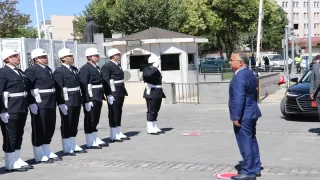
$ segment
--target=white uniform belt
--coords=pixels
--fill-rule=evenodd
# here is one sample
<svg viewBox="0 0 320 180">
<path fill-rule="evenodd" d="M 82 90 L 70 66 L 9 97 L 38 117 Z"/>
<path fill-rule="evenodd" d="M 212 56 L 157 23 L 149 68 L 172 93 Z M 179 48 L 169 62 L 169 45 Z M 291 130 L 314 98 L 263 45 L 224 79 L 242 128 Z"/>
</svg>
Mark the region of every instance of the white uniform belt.
<svg viewBox="0 0 320 180">
<path fill-rule="evenodd" d="M 55 92 L 55 88 L 51 88 L 53 89 L 39 89 L 39 93 L 48 93 Z"/>
<path fill-rule="evenodd" d="M 75 91 L 79 91 L 80 89 L 79 85 L 78 87 L 72 88 L 67 88 L 67 91 L 70 92 Z"/>
<path fill-rule="evenodd" d="M 92 85 L 92 88 L 102 88 L 103 87 L 101 83 L 100 85 Z"/>
<path fill-rule="evenodd" d="M 162 85 L 151 85 L 151 88 L 162 88 Z"/>
<path fill-rule="evenodd" d="M 124 83 L 124 80 L 115 80 L 114 83 L 116 84 L 120 83 Z"/>
<path fill-rule="evenodd" d="M 9 93 L 8 97 L 18 97 L 27 96 L 27 92 L 22 92 L 18 93 Z"/>
</svg>

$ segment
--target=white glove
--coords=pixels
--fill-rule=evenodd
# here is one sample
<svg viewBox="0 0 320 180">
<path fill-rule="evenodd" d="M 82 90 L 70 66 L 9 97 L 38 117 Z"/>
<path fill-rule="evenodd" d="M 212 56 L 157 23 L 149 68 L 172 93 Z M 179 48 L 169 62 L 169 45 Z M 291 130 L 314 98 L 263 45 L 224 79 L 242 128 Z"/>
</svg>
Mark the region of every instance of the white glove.
<svg viewBox="0 0 320 180">
<path fill-rule="evenodd" d="M 8 123 L 9 116 L 10 115 L 6 112 L 0 114 L 1 119 L 4 123 Z"/>
<path fill-rule="evenodd" d="M 160 62 L 161 61 L 157 61 L 155 62 L 154 62 L 152 66 L 156 68 L 159 68 Z"/>
<path fill-rule="evenodd" d="M 68 114 L 67 109 L 68 111 L 68 107 L 64 104 L 60 104 L 59 107 L 63 114 L 66 115 Z"/>
<path fill-rule="evenodd" d="M 38 114 L 38 106 L 36 104 L 33 104 L 29 105 L 29 108 L 31 112 L 35 115 Z"/>
<path fill-rule="evenodd" d="M 91 102 L 87 102 L 89 103 L 85 103 L 85 108 L 87 112 L 91 111 L 91 107 L 93 107 L 93 103 Z"/>
<path fill-rule="evenodd" d="M 113 96 L 112 95 L 108 95 L 110 96 L 107 96 L 107 100 L 110 105 L 112 105 L 115 100 Z"/>
</svg>

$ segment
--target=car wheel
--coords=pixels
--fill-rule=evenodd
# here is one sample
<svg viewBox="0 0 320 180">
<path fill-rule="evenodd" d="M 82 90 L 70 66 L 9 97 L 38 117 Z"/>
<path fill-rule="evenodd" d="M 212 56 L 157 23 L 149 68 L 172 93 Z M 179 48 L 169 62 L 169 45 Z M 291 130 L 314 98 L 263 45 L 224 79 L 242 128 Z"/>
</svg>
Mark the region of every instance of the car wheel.
<svg viewBox="0 0 320 180">
<path fill-rule="evenodd" d="M 281 101 L 280 105 L 280 109 L 282 114 L 286 120 L 290 120 L 291 117 L 292 119 L 292 116 L 286 113 L 285 110 L 285 99 L 284 97 Z"/>
</svg>

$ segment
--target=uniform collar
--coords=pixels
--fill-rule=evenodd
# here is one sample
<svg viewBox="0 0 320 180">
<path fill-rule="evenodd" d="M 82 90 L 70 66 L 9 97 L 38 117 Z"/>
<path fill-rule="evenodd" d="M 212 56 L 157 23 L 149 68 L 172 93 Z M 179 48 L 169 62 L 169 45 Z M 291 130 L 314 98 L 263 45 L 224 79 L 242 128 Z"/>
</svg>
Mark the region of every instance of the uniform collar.
<svg viewBox="0 0 320 180">
<path fill-rule="evenodd" d="M 15 67 L 11 65 L 7 64 L 5 65 L 14 70 Z"/>
<path fill-rule="evenodd" d="M 69 69 L 71 67 L 69 65 L 62 63 L 62 65 L 63 65 Z"/>
</svg>

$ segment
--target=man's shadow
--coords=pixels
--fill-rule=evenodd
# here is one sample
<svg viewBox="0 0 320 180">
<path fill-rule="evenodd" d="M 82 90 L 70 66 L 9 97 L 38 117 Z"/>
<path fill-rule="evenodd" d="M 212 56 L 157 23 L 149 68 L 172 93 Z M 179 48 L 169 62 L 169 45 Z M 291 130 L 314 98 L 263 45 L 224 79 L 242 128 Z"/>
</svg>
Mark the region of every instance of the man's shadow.
<svg viewBox="0 0 320 180">
<path fill-rule="evenodd" d="M 238 164 L 236 164 L 234 168 L 239 172 L 241 172 L 243 164 L 243 161 L 239 161 Z M 260 168 L 261 171 L 264 169 L 261 165 Z"/>
<path fill-rule="evenodd" d="M 312 128 L 308 130 L 308 132 L 318 134 L 316 135 L 320 136 L 320 128 Z"/>
</svg>

